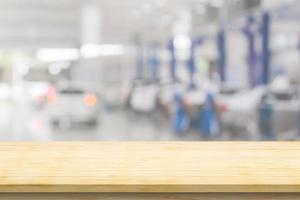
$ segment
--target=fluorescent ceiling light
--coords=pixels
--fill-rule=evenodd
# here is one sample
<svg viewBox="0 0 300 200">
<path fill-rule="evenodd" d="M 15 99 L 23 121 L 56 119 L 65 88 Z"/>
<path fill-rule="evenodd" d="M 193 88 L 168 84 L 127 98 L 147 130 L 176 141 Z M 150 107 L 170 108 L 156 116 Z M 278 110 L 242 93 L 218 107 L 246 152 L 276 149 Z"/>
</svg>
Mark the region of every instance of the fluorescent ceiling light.
<svg viewBox="0 0 300 200">
<path fill-rule="evenodd" d="M 103 44 L 99 45 L 95 44 L 86 44 L 81 47 L 81 53 L 82 57 L 87 58 L 99 57 L 108 56 L 116 56 L 124 54 L 124 46 L 116 44 Z"/>
<path fill-rule="evenodd" d="M 47 48 L 43 49 L 40 49 L 37 53 L 37 59 L 43 62 L 48 62 L 65 61 L 75 60 L 79 59 L 80 55 L 80 53 L 78 49 L 72 48 Z"/>
</svg>

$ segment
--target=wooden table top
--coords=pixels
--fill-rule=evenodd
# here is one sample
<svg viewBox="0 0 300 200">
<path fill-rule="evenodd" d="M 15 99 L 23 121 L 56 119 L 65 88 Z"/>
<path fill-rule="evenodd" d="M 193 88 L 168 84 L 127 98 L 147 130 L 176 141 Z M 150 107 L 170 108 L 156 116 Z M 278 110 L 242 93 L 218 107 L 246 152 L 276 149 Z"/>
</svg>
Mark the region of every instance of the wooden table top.
<svg viewBox="0 0 300 200">
<path fill-rule="evenodd" d="M 300 192 L 300 142 L 294 142 L 77 142 L 68 142 L 66 143 L 0 143 L 0 192 Z"/>
</svg>

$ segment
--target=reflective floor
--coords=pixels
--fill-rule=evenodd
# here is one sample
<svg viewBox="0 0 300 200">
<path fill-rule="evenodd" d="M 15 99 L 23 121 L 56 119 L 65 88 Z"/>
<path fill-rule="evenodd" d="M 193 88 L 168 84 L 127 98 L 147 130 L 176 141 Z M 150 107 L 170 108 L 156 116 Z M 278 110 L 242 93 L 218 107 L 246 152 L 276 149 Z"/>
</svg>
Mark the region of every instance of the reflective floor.
<svg viewBox="0 0 300 200">
<path fill-rule="evenodd" d="M 195 130 L 188 130 L 177 135 L 171 128 L 170 118 L 154 114 L 137 113 L 130 109 L 126 109 L 125 106 L 111 107 L 102 104 L 100 110 L 98 117 L 98 123 L 94 125 L 83 123 L 71 123 L 54 125 L 47 106 L 35 106 L 25 95 L 24 98 L 17 98 L 13 101 L 9 100 L 0 100 L 0 141 L 197 141 L 204 140 L 203 135 Z M 234 133 L 233 129 L 223 129 L 222 134 L 213 140 L 260 140 L 259 134 L 255 131 L 250 134 L 240 130 Z M 280 132 L 276 136 L 276 140 L 298 140 L 299 136 L 296 128 L 289 131 Z M 274 116 L 275 122 L 274 126 L 282 126 L 296 117 L 287 117 L 291 115 L 286 112 L 279 112 Z"/>
<path fill-rule="evenodd" d="M 143 141 L 145 140 L 149 141 L 196 140 L 200 140 L 200 135 L 192 133 L 182 136 L 178 136 L 169 129 L 168 122 L 158 122 L 154 120 L 149 120 L 149 116 L 145 116 L 141 114 L 132 113 L 123 109 L 118 109 L 111 111 L 103 110 L 99 116 L 98 124 L 94 126 L 89 126 L 82 124 L 71 125 L 67 127 L 53 127 L 50 119 L 47 113 L 46 109 L 37 109 L 25 103 L 14 104 L 7 102 L 0 102 L 0 140 L 3 141 L 95 141 L 99 140 L 112 141 Z"/>
</svg>

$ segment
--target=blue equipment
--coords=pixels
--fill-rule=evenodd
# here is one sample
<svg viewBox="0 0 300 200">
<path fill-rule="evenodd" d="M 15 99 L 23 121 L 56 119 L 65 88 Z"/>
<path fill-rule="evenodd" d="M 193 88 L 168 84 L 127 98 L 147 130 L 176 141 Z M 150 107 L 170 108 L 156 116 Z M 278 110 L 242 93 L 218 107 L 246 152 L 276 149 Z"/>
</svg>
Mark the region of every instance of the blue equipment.
<svg viewBox="0 0 300 200">
<path fill-rule="evenodd" d="M 158 57 L 158 46 L 155 44 L 154 44 L 150 46 L 149 50 L 149 54 L 148 63 L 150 74 L 150 80 L 151 82 L 155 82 L 155 81 L 159 80 L 158 73 L 160 63 Z"/>
<path fill-rule="evenodd" d="M 250 15 L 247 19 L 247 24 L 243 31 L 247 39 L 248 45 L 248 56 L 247 61 L 248 65 L 249 81 L 249 85 L 252 87 L 258 86 L 257 85 L 259 81 L 257 79 L 257 69 L 258 59 L 257 54 L 255 49 L 256 33 L 257 30 L 254 29 L 255 24 L 255 20 L 254 16 Z"/>
<path fill-rule="evenodd" d="M 260 105 L 259 106 L 259 110 L 258 123 L 261 136 L 263 140 L 273 140 L 274 138 L 272 127 L 272 120 L 273 108 L 271 104 L 269 103 L 267 98 L 268 96 L 266 93 L 261 99 Z"/>
<path fill-rule="evenodd" d="M 270 24 L 271 20 L 270 13 L 266 11 L 262 14 L 262 17 L 261 32 L 262 40 L 262 84 L 266 85 L 267 84 L 269 83 L 270 78 L 269 74 L 270 74 L 270 33 Z"/>
<path fill-rule="evenodd" d="M 217 39 L 218 55 L 219 59 L 218 60 L 218 65 L 221 82 L 225 82 L 226 80 L 226 66 L 227 62 L 226 47 L 226 34 L 224 28 L 221 28 L 221 29 L 217 35 Z"/>
<path fill-rule="evenodd" d="M 138 46 L 138 50 L 136 58 L 136 73 L 134 78 L 135 80 L 139 80 L 143 79 L 144 73 L 144 61 L 143 48 L 142 46 Z"/>
<path fill-rule="evenodd" d="M 176 59 L 175 50 L 174 43 L 174 39 L 171 39 L 168 44 L 168 49 L 170 52 L 171 58 L 170 63 L 171 77 L 173 82 L 177 82 L 178 80 L 176 74 L 177 61 Z"/>
<path fill-rule="evenodd" d="M 179 134 L 185 132 L 187 128 L 187 116 L 182 104 L 183 104 L 182 96 L 180 94 L 176 93 L 174 96 L 175 106 L 175 114 L 172 119 L 172 126 L 175 133 Z"/>
<path fill-rule="evenodd" d="M 189 89 L 196 89 L 195 78 L 194 78 L 196 71 L 195 54 L 196 48 L 201 45 L 204 41 L 204 38 L 198 38 L 196 39 L 192 39 L 192 43 L 190 49 L 190 56 L 187 62 L 187 66 L 189 71 L 190 79 Z"/>
<path fill-rule="evenodd" d="M 200 114 L 201 116 L 201 125 L 200 127 L 203 134 L 203 136 L 205 139 L 209 139 L 218 135 L 219 131 L 219 126 L 216 113 L 214 98 L 212 94 L 211 93 L 207 93 L 206 100 L 204 104 Z"/>
</svg>

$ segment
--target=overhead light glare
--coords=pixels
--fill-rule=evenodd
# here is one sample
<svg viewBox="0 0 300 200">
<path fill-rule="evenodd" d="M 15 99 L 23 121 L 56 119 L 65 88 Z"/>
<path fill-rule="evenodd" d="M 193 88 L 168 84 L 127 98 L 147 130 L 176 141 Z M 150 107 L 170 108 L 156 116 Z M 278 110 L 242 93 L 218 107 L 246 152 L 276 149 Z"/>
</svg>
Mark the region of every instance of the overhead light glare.
<svg viewBox="0 0 300 200">
<path fill-rule="evenodd" d="M 81 53 L 82 57 L 87 58 L 99 57 L 108 56 L 116 56 L 124 54 L 125 50 L 123 45 L 115 44 L 100 44 L 102 45 L 94 44 L 86 44 L 81 47 Z"/>
<path fill-rule="evenodd" d="M 49 62 L 66 61 L 70 61 L 79 59 L 80 55 L 80 53 L 78 49 L 74 48 L 45 48 L 38 50 L 38 51 L 36 56 L 39 61 L 44 62 Z"/>
<path fill-rule="evenodd" d="M 191 45 L 191 40 L 187 35 L 183 34 L 181 34 L 177 35 L 174 39 L 174 47 L 177 49 L 188 49 L 190 48 L 192 44 Z"/>
</svg>

